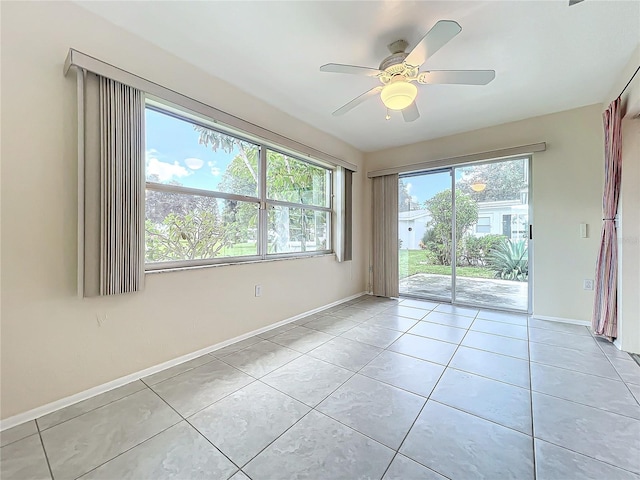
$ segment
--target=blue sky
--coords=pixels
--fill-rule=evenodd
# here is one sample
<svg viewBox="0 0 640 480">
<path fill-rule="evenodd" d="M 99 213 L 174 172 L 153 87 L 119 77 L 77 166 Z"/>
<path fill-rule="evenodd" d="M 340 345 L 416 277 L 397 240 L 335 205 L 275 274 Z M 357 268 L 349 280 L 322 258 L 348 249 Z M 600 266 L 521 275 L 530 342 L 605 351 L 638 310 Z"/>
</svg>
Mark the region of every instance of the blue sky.
<svg viewBox="0 0 640 480">
<path fill-rule="evenodd" d="M 188 187 L 211 190 L 216 190 L 221 177 L 228 165 L 237 154 L 237 150 L 229 154 L 221 150 L 215 151 L 198 143 L 199 135 L 194 129 L 192 124 L 147 108 L 146 113 L 146 176 L 157 175 L 162 183 L 177 182 Z M 404 178 L 404 181 L 415 201 L 421 204 L 439 192 L 450 188 L 450 177 L 448 171 Z M 462 171 L 458 170 L 457 175 L 459 179 Z"/>
<path fill-rule="evenodd" d="M 451 178 L 449 172 L 443 172 L 407 177 L 404 178 L 404 183 L 408 186 L 409 194 L 413 197 L 413 201 L 422 204 L 427 200 L 431 198 L 436 194 L 440 192 L 451 188 Z M 461 178 L 462 174 L 462 170 L 456 170 L 457 180 Z"/>
<path fill-rule="evenodd" d="M 160 183 L 178 182 L 182 185 L 189 187 L 211 190 L 215 190 L 226 168 L 236 155 L 236 151 L 229 154 L 221 150 L 215 151 L 198 143 L 199 135 L 190 123 L 175 118 L 152 110 L 146 109 L 146 176 L 157 175 L 160 179 Z"/>
</svg>

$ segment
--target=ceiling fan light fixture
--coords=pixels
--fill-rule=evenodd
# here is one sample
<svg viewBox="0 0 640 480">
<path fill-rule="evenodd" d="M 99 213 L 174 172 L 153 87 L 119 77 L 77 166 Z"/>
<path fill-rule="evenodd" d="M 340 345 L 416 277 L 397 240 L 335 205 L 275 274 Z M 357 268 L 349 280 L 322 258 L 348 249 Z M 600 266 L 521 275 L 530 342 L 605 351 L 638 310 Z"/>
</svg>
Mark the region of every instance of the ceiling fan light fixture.
<svg viewBox="0 0 640 480">
<path fill-rule="evenodd" d="M 401 110 L 409 106 L 415 99 L 417 95 L 417 87 L 411 83 L 402 80 L 400 81 L 396 81 L 389 84 L 384 87 L 381 93 L 381 97 L 382 101 L 387 108 L 393 110 Z"/>
</svg>

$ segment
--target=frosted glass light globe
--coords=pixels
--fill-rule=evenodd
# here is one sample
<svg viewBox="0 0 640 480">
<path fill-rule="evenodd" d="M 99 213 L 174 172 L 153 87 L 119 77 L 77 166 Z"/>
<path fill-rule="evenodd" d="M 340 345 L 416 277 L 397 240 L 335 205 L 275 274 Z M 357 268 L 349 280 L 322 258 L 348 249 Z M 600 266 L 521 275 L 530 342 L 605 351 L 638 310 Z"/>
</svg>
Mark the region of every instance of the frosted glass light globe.
<svg viewBox="0 0 640 480">
<path fill-rule="evenodd" d="M 381 99 L 386 107 L 392 110 L 401 110 L 409 106 L 415 99 L 417 95 L 417 87 L 411 83 L 404 81 L 396 81 L 385 86 L 381 93 Z"/>
</svg>

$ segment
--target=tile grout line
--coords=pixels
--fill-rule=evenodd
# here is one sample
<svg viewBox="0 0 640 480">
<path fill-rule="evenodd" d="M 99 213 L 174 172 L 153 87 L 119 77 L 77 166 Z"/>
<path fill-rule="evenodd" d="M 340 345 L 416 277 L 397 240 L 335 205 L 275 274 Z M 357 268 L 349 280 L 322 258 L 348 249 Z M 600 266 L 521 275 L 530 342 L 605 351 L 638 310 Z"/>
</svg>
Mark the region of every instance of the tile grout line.
<svg viewBox="0 0 640 480">
<path fill-rule="evenodd" d="M 206 353 L 202 355 L 186 362 L 183 362 L 183 364 L 179 364 L 151 375 L 144 377 L 142 377 L 138 380 L 142 381 L 143 378 L 147 378 L 151 376 L 158 375 L 156 374 L 171 369 L 169 368 L 174 368 L 184 364 L 190 361 L 196 360 L 203 357 L 209 357 L 212 359 L 208 361 L 194 367 L 188 368 L 187 370 L 177 373 L 166 378 L 160 381 L 156 382 L 152 384 L 148 384 L 144 382 L 146 386 L 158 384 L 176 377 L 177 376 L 210 363 L 217 359 L 210 353 Z"/>
<path fill-rule="evenodd" d="M 522 431 L 510 426 L 505 425 L 495 420 L 489 419 L 481 416 L 477 414 L 452 405 L 450 405 L 440 400 L 429 398 L 430 401 L 458 411 L 477 418 L 492 424 L 508 429 L 512 431 L 532 438 L 533 440 L 533 435 Z"/>
<path fill-rule="evenodd" d="M 294 358 L 287 361 L 283 364 L 277 367 L 258 377 L 246 372 L 238 367 L 224 360 L 227 356 L 219 358 L 218 360 L 235 369 L 246 375 L 248 375 L 253 378 L 257 380 L 290 363 L 299 358 L 305 354 L 298 351 L 282 345 L 278 344 L 274 342 L 270 342 L 269 340 L 263 340 L 268 341 L 274 345 L 281 348 L 285 348 L 299 355 Z M 250 346 L 246 348 L 251 348 L 251 346 Z M 237 351 L 233 353 L 238 353 Z"/>
<path fill-rule="evenodd" d="M 25 436 L 9 442 L 4 445 L 0 448 L 1 449 L 18 442 L 35 435 L 39 433 L 39 432 L 38 428 L 36 423 L 36 432 L 31 433 Z M 23 423 L 21 424 L 16 426 L 21 426 L 33 421 L 35 422 L 35 420 L 31 420 Z M 11 430 L 11 428 L 10 429 L 7 430 Z"/>
<path fill-rule="evenodd" d="M 181 420 L 165 428 L 151 436 L 123 451 L 111 458 L 83 473 L 73 478 L 76 480 L 80 478 L 110 462 L 152 439 L 165 432 L 171 428 L 179 424 Z"/>
<path fill-rule="evenodd" d="M 473 322 L 472 323 L 465 333 L 465 334 L 456 348 L 446 365 L 438 379 L 435 383 L 434 386 L 418 414 L 407 431 L 398 448 L 397 448 L 392 460 L 383 474 L 382 477 L 386 474 L 391 465 L 400 451 L 415 424 L 420 417 L 423 411 L 430 399 L 432 394 L 436 389 L 438 385 L 456 354 L 468 332 Z M 410 457 L 406 457 L 435 472 L 448 478 L 440 472 L 438 472 Z M 475 321 L 478 314 L 476 314 L 473 321 Z"/>
<path fill-rule="evenodd" d="M 354 373 L 339 385 L 321 400 L 313 406 L 311 406 L 299 400 L 287 393 L 282 391 L 275 387 L 259 380 L 263 384 L 279 392 L 308 407 L 310 410 L 301 417 L 289 427 L 270 442 L 262 449 L 247 461 L 242 468 L 246 466 L 264 451 L 298 423 L 310 413 L 314 411 L 334 420 L 336 420 L 323 413 L 316 410 L 316 406 L 320 404 L 348 381 L 355 376 L 357 372 L 350 371 L 350 370 L 343 367 L 339 367 Z M 334 366 L 338 366 L 326 361 L 309 356 L 311 358 Z M 302 355 L 308 355 L 307 353 Z"/>
<path fill-rule="evenodd" d="M 539 390 L 535 390 L 531 385 L 530 392 L 544 395 L 561 400 L 583 406 L 596 409 L 600 411 L 624 417 L 631 419 L 640 421 L 640 417 L 633 417 L 624 413 L 616 412 L 618 411 L 609 410 L 596 406 L 588 404 L 575 400 L 570 399 L 546 392 Z M 608 380 L 624 384 L 628 390 L 628 385 L 623 381 L 619 381 L 611 379 L 604 377 L 594 376 L 601 379 Z M 565 371 L 573 372 L 584 375 L 590 375 L 585 373 L 569 370 Z M 629 392 L 636 402 L 637 404 L 637 401 L 630 390 Z M 531 369 L 530 374 L 531 376 Z"/>
<path fill-rule="evenodd" d="M 182 419 L 162 430 L 151 436 L 109 459 L 97 466 L 75 477 L 76 480 L 85 475 L 97 469 L 121 456 L 139 446 L 156 437 L 165 432 L 171 428 L 179 424 L 184 418 L 170 405 L 161 397 L 148 385 L 141 379 L 139 381 L 144 384 L 144 388 L 134 393 L 138 393 L 145 390 L 145 389 L 150 391 L 158 397 L 162 402 L 166 404 Z"/>
<path fill-rule="evenodd" d="M 527 322 L 527 349 L 529 358 L 528 360 L 529 382 L 530 416 L 531 414 L 531 446 L 532 450 L 533 472 L 533 479 L 536 480 L 537 476 L 536 450 L 535 447 L 535 426 L 534 417 L 533 394 L 532 378 L 531 357 L 531 347 L 529 325 L 529 316 Z"/>
<path fill-rule="evenodd" d="M 45 457 L 52 479 L 54 478 L 47 452 L 42 436 L 42 432 L 46 431 L 70 421 L 116 402 L 124 399 L 148 389 L 156 393 L 145 383 L 140 379 L 139 381 L 143 383 L 144 387 L 137 391 L 112 401 L 71 418 L 54 425 L 43 430 L 41 430 L 36 418 L 34 421 L 36 423 L 37 433 L 39 435 Z M 92 468 L 75 478 L 78 478 L 96 469 L 136 447 L 174 426 L 178 423 L 173 424 L 168 427 L 124 451 L 109 459 L 97 466 Z"/>
<path fill-rule="evenodd" d="M 308 412 L 295 422 L 244 464 L 242 468 L 246 466 L 274 443 L 304 418 L 312 412 L 314 411 L 364 436 L 388 448 L 389 447 L 350 426 L 345 424 L 326 414 L 315 408 L 323 402 L 357 374 L 365 367 L 386 350 L 382 349 L 374 357 L 359 369 L 355 371 L 349 370 L 342 366 L 334 364 L 330 362 L 316 358 L 308 354 L 311 352 L 302 355 L 307 355 L 311 358 L 321 361 L 330 365 L 337 366 L 353 373 L 343 382 L 330 392 L 312 407 L 284 392 L 268 384 L 260 382 L 272 388 L 311 408 Z"/>
<path fill-rule="evenodd" d="M 636 421 L 640 422 L 640 418 L 632 417 L 631 416 L 615 412 L 610 410 L 606 410 L 592 405 L 589 405 L 572 400 L 567 399 L 562 397 L 558 397 L 554 395 L 545 392 L 534 390 L 531 392 L 540 395 L 542 395 L 556 399 L 566 402 L 596 410 L 604 413 L 614 415 Z"/>
<path fill-rule="evenodd" d="M 637 404 L 640 405 L 640 399 L 636 398 L 633 392 L 629 386 L 629 383 L 625 381 L 625 380 L 620 373 L 618 369 L 609 356 L 607 355 L 599 341 L 594 337 L 594 340 L 598 346 L 598 347 L 604 355 L 609 363 L 613 368 L 616 373 L 620 379 L 625 385 L 630 394 L 635 399 Z M 635 363 L 638 368 L 640 368 L 632 357 L 630 360 Z M 626 361 L 626 359 L 622 360 L 622 361 Z"/>
<path fill-rule="evenodd" d="M 392 350 L 388 351 L 419 360 L 450 368 L 457 371 L 463 372 L 494 381 L 510 386 L 524 389 L 528 389 L 525 387 L 494 378 L 474 372 L 468 371 L 458 367 L 455 367 L 439 363 L 419 357 L 404 353 Z M 452 345 L 458 345 L 454 354 L 457 353 L 458 348 L 462 347 L 471 349 L 504 357 L 511 359 L 527 362 L 527 360 L 517 357 L 513 357 L 495 352 L 483 350 L 465 345 L 461 345 L 465 337 L 464 337 L 460 344 L 456 344 L 449 342 L 442 342 L 444 341 L 429 338 L 430 340 L 434 340 Z M 426 336 L 421 338 L 427 338 Z"/>
<path fill-rule="evenodd" d="M 220 452 L 234 465 L 244 474 L 251 478 L 243 469 L 256 457 L 294 426 L 310 413 L 314 409 L 286 393 L 281 391 L 276 388 L 261 381 L 260 379 L 271 373 L 300 358 L 307 354 L 302 354 L 297 357 L 289 361 L 273 370 L 258 378 L 252 376 L 244 372 L 231 364 L 224 363 L 244 374 L 251 376 L 254 380 L 246 385 L 222 397 L 211 404 L 206 406 L 190 415 L 189 418 L 197 414 L 223 400 L 254 383 L 258 382 L 281 393 L 310 408 L 309 412 L 307 412 L 260 451 L 241 466 L 240 466 L 232 460 L 214 444 L 187 419 L 178 412 L 156 392 L 153 392 L 161 399 L 195 430 Z M 152 387 L 147 387 L 149 388 L 153 391 Z M 281 345 L 275 344 L 281 347 Z M 236 471 L 233 475 L 237 473 Z"/>
<path fill-rule="evenodd" d="M 296 425 L 312 411 L 316 411 L 318 413 L 329 418 L 366 437 L 388 448 L 389 447 L 381 442 L 332 417 L 316 409 L 317 407 L 345 384 L 358 374 L 391 387 L 398 389 L 409 393 L 424 398 L 424 403 L 414 421 L 405 435 L 400 445 L 395 451 L 389 464 L 383 473 L 384 476 L 399 453 L 399 451 L 431 397 L 431 396 L 437 387 L 447 369 L 458 370 L 450 366 L 451 362 L 460 348 L 469 331 L 474 331 L 476 330 L 470 330 L 475 320 L 481 319 L 494 322 L 494 320 L 480 318 L 478 312 L 469 327 L 465 329 L 465 334 L 457 345 L 455 350 L 438 379 L 435 383 L 428 397 L 424 397 L 421 395 L 391 384 L 388 384 L 386 382 L 370 377 L 368 375 L 361 373 L 362 370 L 386 351 L 407 356 L 407 357 L 414 358 L 431 364 L 442 366 L 441 364 L 429 361 L 419 357 L 414 357 L 400 352 L 396 352 L 388 348 L 407 334 L 415 335 L 410 333 L 408 331 L 400 331 L 381 325 L 378 327 L 383 328 L 400 333 L 400 336 L 389 345 L 383 348 L 365 343 L 358 340 L 342 337 L 343 334 L 354 328 L 365 324 L 373 318 L 384 313 L 384 310 L 377 312 L 365 320 L 353 320 L 358 324 L 337 335 L 308 327 L 309 330 L 320 332 L 330 335 L 333 337 L 330 339 L 316 346 L 313 349 L 307 352 L 300 352 L 285 345 L 281 345 L 269 339 L 265 339 L 261 337 L 255 336 L 260 339 L 259 341 L 269 341 L 271 343 L 280 347 L 287 348 L 293 351 L 300 354 L 296 357 L 261 376 L 261 377 L 254 377 L 252 375 L 247 375 L 253 377 L 253 381 L 215 401 L 211 404 L 201 409 L 189 416 L 192 417 L 203 410 L 256 382 L 259 382 L 291 398 L 296 401 L 304 404 L 304 402 L 301 402 L 285 392 L 282 392 L 276 388 L 264 383 L 261 379 L 286 365 L 305 356 L 321 361 L 334 366 L 335 364 L 325 360 L 317 359 L 310 354 L 312 351 L 339 337 L 348 340 L 381 349 L 373 358 L 364 364 L 362 367 L 355 371 L 351 371 L 353 373 L 342 383 L 327 395 L 321 401 L 315 404 L 309 411 L 300 417 L 297 421 L 276 437 L 275 439 L 254 456 L 250 460 L 240 467 L 222 452 L 210 441 L 186 417 L 183 416 L 173 408 L 168 402 L 165 401 L 152 387 L 152 386 L 140 379 L 141 382 L 144 386 L 142 389 L 112 401 L 47 428 L 52 428 L 80 416 L 115 402 L 144 390 L 144 388 L 148 388 L 174 411 L 178 416 L 198 432 L 199 435 L 203 436 L 218 451 L 243 473 L 246 475 L 246 473 L 241 469 L 245 467 L 266 449 Z M 529 367 L 529 391 L 531 404 L 532 443 L 535 438 L 534 421 L 533 421 L 533 400 L 532 399 L 533 394 L 532 382 L 531 379 L 531 363 L 542 363 L 542 362 L 534 362 L 531 360 L 530 350 L 531 350 L 531 340 L 529 339 L 529 325 L 527 325 L 527 349 L 529 353 L 528 366 Z M 90 472 L 113 460 L 123 454 L 142 444 L 180 423 L 180 421 L 172 425 L 101 464 L 102 464 L 82 474 L 85 475 Z M 615 366 L 602 347 L 596 340 L 596 343 L 598 344 L 599 349 L 605 356 L 611 365 L 614 367 L 614 370 L 621 380 L 614 380 L 607 377 L 601 377 L 599 375 L 593 375 L 599 377 L 614 381 L 622 381 L 629 390 L 629 384 L 623 380 Z M 475 414 L 444 404 L 435 400 L 432 400 L 433 402 L 442 404 L 446 406 L 458 410 L 476 417 L 504 427 L 509 428 L 519 433 L 524 433 Z M 616 412 L 613 412 L 541 392 L 535 392 L 563 400 L 592 408 L 595 408 L 608 413 L 616 414 L 616 415 L 627 416 Z M 45 456 L 51 476 L 54 478 L 41 434 L 42 432 L 36 419 L 33 421 L 36 422 L 37 433 L 39 434 L 40 440 Z M 222 360 L 224 357 L 216 357 L 214 354 L 215 352 L 211 352 L 205 355 L 210 355 L 212 359 L 211 361 L 216 360 L 228 365 L 236 370 L 245 373 L 237 367 Z M 425 317 L 422 317 L 422 319 L 412 319 L 407 317 L 402 317 L 402 318 L 408 318 L 409 320 L 415 320 L 416 322 L 412 328 L 421 321 L 428 322 L 423 319 L 427 318 L 430 313 L 436 312 L 448 315 L 455 315 L 453 313 L 435 311 L 437 310 L 429 310 Z M 467 372 L 490 380 L 497 381 L 510 386 L 515 386 L 516 388 L 524 388 L 518 385 L 515 385 L 488 377 L 485 377 L 472 372 Z M 543 342 L 536 342 L 556 348 L 571 348 L 572 350 L 582 351 L 586 353 L 591 353 L 589 351 L 582 350 L 569 347 L 561 347 L 556 345 L 548 344 Z M 211 362 L 207 362 L 167 378 L 163 382 Z M 523 340 L 489 332 L 479 332 L 503 338 L 513 338 L 518 340 Z M 506 357 L 524 360 L 518 357 L 513 357 L 496 352 L 493 352 L 487 349 L 486 352 Z M 536 475 L 535 445 L 533 449 L 534 479 Z M 557 332 L 553 330 L 548 330 L 555 333 L 574 335 L 570 332 Z M 579 452 L 574 452 L 587 458 L 594 458 Z M 558 447 L 573 452 L 570 448 L 558 445 Z M 583 372 L 563 368 L 563 370 L 574 371 L 579 373 L 587 374 Z M 349 317 L 335 317 L 342 320 L 348 320 Z M 438 324 L 446 327 L 459 328 L 449 325 Z M 292 328 L 295 328 L 295 326 L 303 327 L 304 325 L 298 325 L 297 323 L 294 327 L 293 322 L 292 322 Z M 432 339 L 440 342 L 451 343 L 439 339 Z M 497 323 L 509 324 L 508 322 L 495 321 Z M 241 349 L 236 352 L 232 352 L 229 355 L 237 353 L 245 349 Z M 562 367 L 549 365 L 554 368 L 562 368 Z M 421 465 L 424 465 L 413 459 L 410 459 Z M 347 305 L 344 308 L 352 307 L 353 305 Z M 423 338 L 431 338 L 431 337 L 423 337 L 421 335 L 416 335 Z M 433 471 L 430 467 L 424 466 L 430 470 Z M 617 468 L 621 468 L 622 470 L 629 471 L 617 466 Z M 335 365 L 341 368 L 345 368 L 339 365 Z M 547 442 L 554 445 L 556 445 L 553 442 Z M 251 348 L 251 345 L 245 348 Z M 546 442 L 548 440 L 540 439 Z M 233 477 L 237 472 L 234 472 Z M 468 347 L 468 348 L 475 348 L 475 347 Z M 407 308 L 413 308 L 408 306 Z M 366 309 L 360 309 L 366 311 Z M 515 326 L 516 324 L 510 324 Z M 476 349 L 485 351 L 481 349 Z M 327 314 L 328 317 L 330 314 Z M 393 451 L 393 448 L 390 448 Z"/>
<path fill-rule="evenodd" d="M 74 476 L 75 480 L 97 469 L 115 459 L 135 448 L 140 445 L 157 436 L 171 428 L 181 422 L 178 421 L 153 435 L 136 444 L 131 447 L 100 464 L 81 474 L 75 477 Z M 146 389 L 151 391 L 157 395 L 148 385 L 140 380 L 144 385 L 146 387 L 134 393 L 138 393 Z"/>
<path fill-rule="evenodd" d="M 310 413 L 310 412 L 315 411 L 332 419 L 332 420 L 336 420 L 331 417 L 329 417 L 321 412 L 315 410 L 315 406 L 313 407 L 310 406 L 292 396 L 287 393 L 280 390 L 262 381 L 261 378 L 263 378 L 277 370 L 300 358 L 307 355 L 315 360 L 322 361 L 327 364 L 339 367 L 349 371 L 350 370 L 343 367 L 324 360 L 318 359 L 308 354 L 312 351 L 328 342 L 338 337 L 336 335 L 332 339 L 325 342 L 317 347 L 306 353 L 303 353 L 297 357 L 256 379 L 258 381 L 264 385 L 277 391 L 310 408 L 311 409 L 290 426 L 270 442 L 262 449 L 252 457 L 245 463 L 239 469 L 244 472 L 243 468 L 245 467 L 252 461 L 272 444 L 276 441 L 292 428 Z M 325 399 L 331 395 L 339 388 L 350 379 L 357 374 L 357 370 L 348 378 L 326 396 L 322 400 L 316 404 L 316 406 L 323 402 Z M 281 347 L 288 348 L 278 344 L 274 342 L 270 342 Z M 373 358 L 376 358 L 383 351 L 381 351 Z M 213 402 L 216 403 L 222 399 Z M 230 364 L 228 364 L 233 367 L 237 368 Z M 230 395 L 236 392 L 234 392 L 226 396 Z"/>
<path fill-rule="evenodd" d="M 626 472 L 632 473 L 633 475 L 638 476 L 638 472 L 632 471 L 613 463 L 593 457 L 584 453 L 578 451 L 556 443 L 552 441 L 539 437 L 535 437 L 533 438 L 544 442 L 554 446 L 562 450 L 566 450 L 582 457 L 588 458 L 594 461 L 599 462 L 604 464 Z"/>
<path fill-rule="evenodd" d="M 592 373 L 589 373 L 571 368 L 565 367 L 560 366 L 555 364 L 547 363 L 541 360 L 533 360 L 529 359 L 530 363 L 556 368 L 566 371 L 571 372 L 579 373 L 609 380 L 618 382 L 625 383 L 620 377 L 618 373 L 614 370 L 618 378 L 614 378 Z M 548 346 L 554 347 L 552 344 Z M 557 348 L 562 348 L 561 346 Z"/>
<path fill-rule="evenodd" d="M 347 425 L 340 421 L 316 409 L 317 407 L 346 383 L 360 373 L 363 369 L 380 356 L 383 352 L 387 351 L 387 348 L 382 348 L 375 356 L 356 371 L 355 371 L 353 375 L 337 388 L 334 390 L 313 408 L 313 410 L 351 429 L 356 432 L 393 451 L 394 449 L 371 437 L 363 433 L 351 426 Z M 382 472 L 381 478 L 383 478 L 394 459 L 397 453 L 396 449 L 386 469 Z M 392 342 L 392 344 L 404 335 L 403 333 L 400 337 Z"/>
<path fill-rule="evenodd" d="M 533 405 L 533 396 L 534 390 L 531 388 L 532 429 L 533 433 L 534 447 L 534 480 L 535 480 L 536 471 L 535 470 L 536 461 L 535 454 L 535 440 L 538 439 L 545 442 L 553 445 L 559 448 L 572 452 L 590 459 L 604 463 L 625 471 L 630 471 L 623 468 L 617 465 L 608 462 L 577 451 L 567 447 L 537 436 L 535 434 L 534 422 Z M 569 400 L 542 392 L 535 391 L 538 394 L 560 399 L 561 400 L 579 405 L 582 405 L 599 411 L 621 416 L 628 418 L 634 418 L 606 410 L 601 409 L 597 407 L 592 406 Z M 602 352 L 609 362 L 613 365 L 610 361 L 607 356 L 602 349 L 595 337 L 594 340 Z M 549 344 L 545 344 L 553 347 L 564 348 L 569 348 L 567 347 L 560 347 L 555 345 Z M 529 361 L 531 369 L 531 363 L 541 363 Z M 620 377 L 623 383 L 627 383 L 625 381 Z M 569 371 L 573 371 L 575 370 L 564 369 Z M 600 378 L 608 378 L 606 377 L 601 377 L 597 376 Z M 539 342 L 532 342 L 535 343 L 541 343 Z M 583 373 L 582 371 L 577 373 Z M 618 374 L 616 369 L 616 373 Z M 615 371 L 615 365 L 614 368 Z"/>
<path fill-rule="evenodd" d="M 155 395 L 178 415 L 182 420 L 173 425 L 174 426 L 178 424 L 182 421 L 184 421 L 190 426 L 203 438 L 210 444 L 228 460 L 233 465 L 239 470 L 241 470 L 241 468 L 214 444 L 199 430 L 185 417 L 156 392 L 152 388 L 147 385 L 147 389 L 148 387 Z M 255 379 L 253 381 L 228 395 L 218 400 L 214 403 L 223 399 L 247 386 L 252 384 L 259 380 Z M 189 416 L 190 417 L 203 410 L 202 409 Z M 234 472 L 229 478 L 238 472 Z M 210 406 L 214 404 L 208 405 Z"/>
<path fill-rule="evenodd" d="M 36 426 L 38 436 L 40 440 L 40 444 L 41 444 L 49 472 L 52 480 L 55 478 L 52 469 L 48 454 L 47 453 L 42 436 L 42 433 L 36 420 L 34 420 L 34 422 Z"/>
<path fill-rule="evenodd" d="M 51 429 L 75 419 L 86 414 L 93 412 L 99 409 L 107 406 L 136 394 L 140 392 L 145 390 L 146 384 L 138 390 L 134 392 L 127 394 L 108 402 L 101 405 L 78 414 L 70 418 L 64 420 L 42 429 L 40 427 L 38 420 L 46 416 L 63 410 L 67 408 L 72 407 L 84 401 L 93 399 L 97 397 L 91 397 L 88 399 L 78 402 L 67 407 L 65 407 L 33 420 L 36 424 L 38 430 L 43 432 Z M 139 379 L 124 385 L 118 388 L 122 388 L 138 381 L 143 381 Z M 112 392 L 116 389 L 105 392 L 106 393 Z"/>
</svg>

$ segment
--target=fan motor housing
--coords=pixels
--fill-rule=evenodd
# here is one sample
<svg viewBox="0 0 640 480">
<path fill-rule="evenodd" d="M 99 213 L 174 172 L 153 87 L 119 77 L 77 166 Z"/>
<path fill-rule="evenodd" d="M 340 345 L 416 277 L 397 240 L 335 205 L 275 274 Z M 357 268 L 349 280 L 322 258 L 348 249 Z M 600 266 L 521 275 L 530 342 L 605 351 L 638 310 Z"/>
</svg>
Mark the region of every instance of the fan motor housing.
<svg viewBox="0 0 640 480">
<path fill-rule="evenodd" d="M 384 71 L 391 75 L 399 74 L 403 72 L 405 68 L 403 63 L 408 54 L 404 52 L 401 52 L 392 54 L 384 59 L 380 64 L 379 69 Z"/>
</svg>

